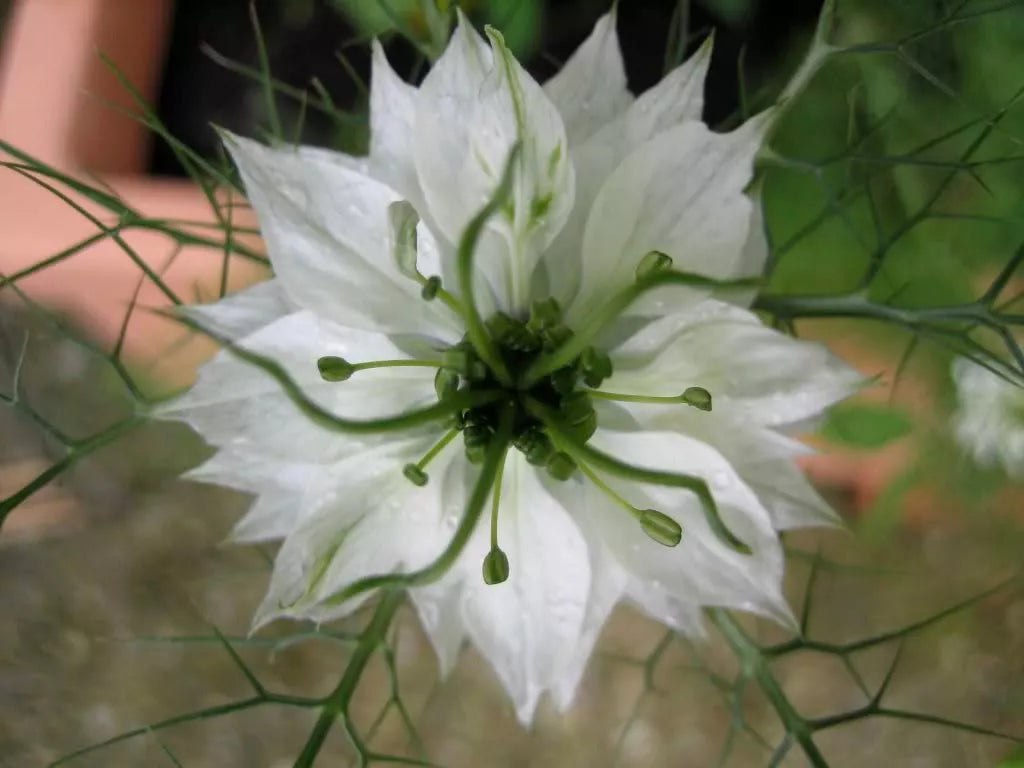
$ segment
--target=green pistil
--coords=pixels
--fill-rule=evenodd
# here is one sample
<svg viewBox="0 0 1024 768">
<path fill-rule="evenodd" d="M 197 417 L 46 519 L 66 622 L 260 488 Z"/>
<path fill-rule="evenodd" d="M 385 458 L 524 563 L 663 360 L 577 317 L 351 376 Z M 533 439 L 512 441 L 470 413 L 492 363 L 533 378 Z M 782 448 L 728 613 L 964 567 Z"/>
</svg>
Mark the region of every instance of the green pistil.
<svg viewBox="0 0 1024 768">
<path fill-rule="evenodd" d="M 359 371 L 377 368 L 408 367 L 424 367 L 437 368 L 442 364 L 435 361 L 427 361 L 411 359 L 386 360 L 365 362 L 353 364 L 343 358 L 335 356 L 324 356 L 317 359 L 317 365 L 320 375 L 325 381 L 336 382 L 346 381 L 355 373 Z"/>
<path fill-rule="evenodd" d="M 630 402 L 653 404 L 686 404 L 704 411 L 712 411 L 712 396 L 706 389 L 699 387 L 690 387 L 679 396 L 653 396 L 637 395 L 591 390 L 588 394 L 592 397 L 611 401 Z"/>
<path fill-rule="evenodd" d="M 403 473 L 407 479 L 415 485 L 422 487 L 428 483 L 429 477 L 425 470 L 428 464 L 448 445 L 453 441 L 458 434 L 458 430 L 453 429 L 448 432 L 433 446 L 428 451 L 416 464 L 406 464 L 403 469 Z"/>
</svg>

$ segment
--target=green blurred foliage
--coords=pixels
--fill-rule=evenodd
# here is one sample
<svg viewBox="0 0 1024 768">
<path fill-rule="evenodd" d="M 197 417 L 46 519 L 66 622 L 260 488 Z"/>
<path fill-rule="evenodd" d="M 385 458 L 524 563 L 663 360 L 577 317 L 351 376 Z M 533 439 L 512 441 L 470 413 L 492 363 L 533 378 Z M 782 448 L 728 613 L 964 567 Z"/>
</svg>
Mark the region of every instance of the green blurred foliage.
<svg viewBox="0 0 1024 768">
<path fill-rule="evenodd" d="M 823 436 L 839 445 L 852 448 L 869 450 L 880 448 L 909 434 L 913 427 L 913 420 L 900 409 L 872 404 L 856 402 L 848 402 L 835 407 L 830 410 L 820 431 Z"/>
</svg>

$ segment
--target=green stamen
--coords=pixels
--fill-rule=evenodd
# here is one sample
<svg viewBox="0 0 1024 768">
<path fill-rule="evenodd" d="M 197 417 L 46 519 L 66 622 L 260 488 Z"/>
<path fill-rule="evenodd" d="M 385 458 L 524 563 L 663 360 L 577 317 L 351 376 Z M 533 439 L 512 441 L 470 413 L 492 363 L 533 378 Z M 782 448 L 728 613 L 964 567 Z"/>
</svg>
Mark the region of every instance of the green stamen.
<svg viewBox="0 0 1024 768">
<path fill-rule="evenodd" d="M 675 520 L 657 510 L 649 509 L 639 509 L 627 501 L 604 481 L 593 469 L 584 463 L 580 463 L 579 468 L 604 494 L 631 514 L 640 524 L 643 531 L 652 539 L 662 545 L 672 547 L 676 546 L 680 543 L 682 536 L 682 528 Z"/>
<path fill-rule="evenodd" d="M 403 469 L 403 473 L 413 484 L 421 487 L 426 485 L 429 480 L 429 476 L 424 470 L 434 458 L 450 444 L 458 434 L 458 430 L 452 429 L 445 434 L 440 440 L 431 447 L 416 464 L 406 464 Z"/>
<path fill-rule="evenodd" d="M 682 395 L 672 396 L 649 396 L 591 390 L 588 395 L 595 398 L 612 401 L 645 403 L 652 404 L 686 404 L 704 411 L 712 411 L 712 396 L 706 389 L 699 387 L 689 387 Z"/>
<path fill-rule="evenodd" d="M 647 280 L 659 273 L 670 269 L 673 263 L 672 258 L 665 253 L 655 250 L 647 253 L 640 261 L 635 272 L 636 280 L 639 281 Z"/>
<path fill-rule="evenodd" d="M 498 545 L 498 519 L 502 481 L 507 450 L 506 446 L 494 480 L 490 526 L 490 543 L 491 547 L 483 562 L 483 577 L 486 584 L 491 585 L 502 583 L 508 579 L 510 571 L 508 558 Z"/>
<path fill-rule="evenodd" d="M 402 367 L 426 367 L 437 368 L 442 364 L 434 361 L 427 361 L 406 359 L 374 361 L 353 364 L 343 358 L 335 356 L 324 356 L 317 359 L 317 366 L 321 376 L 325 381 L 336 382 L 347 381 L 355 372 L 377 368 Z"/>
<path fill-rule="evenodd" d="M 422 284 L 421 297 L 427 301 L 432 301 L 437 297 L 442 287 L 442 282 L 440 277 L 436 276 L 431 276 Z"/>
<path fill-rule="evenodd" d="M 565 452 L 578 462 L 601 468 L 605 471 L 641 483 L 649 483 L 685 489 L 693 493 L 698 499 L 709 528 L 721 542 L 738 553 L 748 555 L 752 553 L 751 549 L 730 531 L 720 516 L 717 506 L 704 479 L 697 476 L 638 467 L 594 448 L 580 443 L 557 420 L 558 414 L 533 398 L 524 398 L 524 404 L 529 412 L 541 420 L 558 449 Z"/>
</svg>

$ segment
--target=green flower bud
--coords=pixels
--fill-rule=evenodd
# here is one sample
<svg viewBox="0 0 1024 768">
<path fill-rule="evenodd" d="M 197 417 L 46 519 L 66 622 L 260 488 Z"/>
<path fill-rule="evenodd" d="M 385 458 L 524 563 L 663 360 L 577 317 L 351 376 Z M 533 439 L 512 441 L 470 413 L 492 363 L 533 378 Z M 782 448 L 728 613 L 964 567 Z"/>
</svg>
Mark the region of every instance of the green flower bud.
<svg viewBox="0 0 1024 768">
<path fill-rule="evenodd" d="M 682 529 L 679 523 L 663 513 L 652 509 L 642 510 L 639 521 L 643 530 L 651 539 L 667 547 L 675 547 L 680 543 L 682 536 Z"/>
<path fill-rule="evenodd" d="M 659 251 L 650 251 L 640 260 L 635 273 L 637 281 L 644 281 L 672 267 L 673 261 L 671 257 L 664 253 Z"/>
<path fill-rule="evenodd" d="M 536 466 L 544 466 L 554 451 L 554 447 L 548 437 L 538 427 L 530 427 L 518 436 L 514 441 L 515 447 L 523 453 L 529 463 Z"/>
<path fill-rule="evenodd" d="M 564 396 L 569 395 L 575 391 L 577 382 L 578 375 L 574 367 L 568 366 L 557 370 L 549 376 L 549 381 L 554 389 L 557 393 Z"/>
<path fill-rule="evenodd" d="M 562 318 L 562 311 L 560 306 L 556 299 L 550 297 L 546 299 L 534 301 L 531 307 L 529 325 L 533 328 L 538 330 L 559 324 Z"/>
<path fill-rule="evenodd" d="M 435 391 L 439 401 L 443 401 L 457 391 L 459 386 L 459 375 L 454 371 L 443 368 L 439 368 L 434 380 Z"/>
<path fill-rule="evenodd" d="M 546 327 L 540 331 L 540 335 L 543 345 L 544 351 L 554 351 L 560 347 L 574 335 L 572 330 L 564 325 L 559 324 Z"/>
<path fill-rule="evenodd" d="M 483 578 L 485 583 L 489 585 L 494 585 L 502 583 L 508 579 L 510 571 L 509 561 L 505 553 L 499 548 L 494 548 L 485 556 L 482 567 Z"/>
<path fill-rule="evenodd" d="M 414 464 L 406 464 L 403 469 L 403 473 L 406 478 L 415 485 L 420 487 L 425 486 L 428 482 L 428 475 L 420 468 Z"/>
<path fill-rule="evenodd" d="M 431 301 L 435 299 L 442 286 L 442 282 L 440 276 L 433 276 L 427 278 L 422 287 L 421 296 L 425 301 Z"/>
<path fill-rule="evenodd" d="M 343 358 L 335 356 L 324 356 L 317 359 L 317 365 L 320 375 L 325 381 L 334 382 L 346 381 L 352 376 L 355 371 L 355 366 Z"/>
<path fill-rule="evenodd" d="M 556 479 L 562 481 L 568 480 L 576 470 L 577 466 L 573 459 L 567 454 L 563 452 L 556 452 L 549 457 L 546 464 L 546 469 L 551 476 Z"/>
<path fill-rule="evenodd" d="M 684 403 L 704 411 L 710 412 L 712 409 L 712 398 L 711 394 L 708 390 L 701 387 L 689 387 L 684 392 L 682 396 Z"/>
<path fill-rule="evenodd" d="M 579 364 L 583 374 L 584 382 L 591 387 L 598 387 L 604 380 L 612 375 L 613 369 L 610 357 L 604 352 L 593 347 L 589 347 L 584 350 L 579 359 Z"/>
</svg>

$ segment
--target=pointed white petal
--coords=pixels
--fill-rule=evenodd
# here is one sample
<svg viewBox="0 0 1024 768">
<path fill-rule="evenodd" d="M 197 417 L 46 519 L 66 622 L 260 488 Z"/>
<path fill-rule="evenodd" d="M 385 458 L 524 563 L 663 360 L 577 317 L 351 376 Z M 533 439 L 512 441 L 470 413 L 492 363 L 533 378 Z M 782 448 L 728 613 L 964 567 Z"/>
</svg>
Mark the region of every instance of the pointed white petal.
<svg viewBox="0 0 1024 768">
<path fill-rule="evenodd" d="M 689 323 L 684 313 L 652 324 L 641 332 L 648 339 L 644 343 L 628 342 L 622 346 L 630 351 L 655 347 L 650 341 L 661 337 L 661 347 L 645 365 L 639 356 L 612 354 L 613 363 L 626 358 L 637 367 L 620 366 L 602 387 L 609 391 L 656 396 L 678 395 L 689 386 L 700 386 L 711 392 L 715 411 L 740 421 L 763 426 L 780 426 L 805 419 L 852 394 L 861 383 L 861 376 L 842 362 L 820 343 L 795 339 L 761 325 L 754 315 L 738 308 L 722 309 L 726 305 L 711 301 L 691 315 L 698 321 Z"/>
<path fill-rule="evenodd" d="M 241 174 L 249 200 L 256 211 L 274 270 L 294 304 L 353 327 L 385 332 L 423 333 L 450 340 L 459 336 L 458 319 L 440 302 L 421 301 L 418 284 L 401 274 L 393 263 L 388 236 L 388 206 L 401 198 L 392 188 L 340 162 L 332 162 L 328 152 L 309 153 L 287 148 L 272 148 L 228 134 L 224 140 Z"/>
<path fill-rule="evenodd" d="M 410 596 L 415 606 L 421 622 L 438 658 L 441 678 L 446 678 L 454 667 L 466 636 L 466 629 L 462 614 L 463 586 L 461 582 L 454 579 L 446 579 L 438 584 L 414 589 L 410 591 Z"/>
<path fill-rule="evenodd" d="M 635 281 L 635 269 L 647 252 L 658 250 L 673 258 L 675 268 L 719 278 L 735 277 L 741 267 L 755 205 L 743 191 L 753 175 L 753 159 L 760 146 L 766 119 L 753 119 L 728 135 L 713 134 L 702 122 L 685 122 L 649 141 L 624 160 L 603 185 L 590 212 L 583 238 L 582 285 L 570 312 L 575 322 L 585 325 L 608 299 Z M 649 307 L 663 291 L 658 291 L 644 298 Z M 663 289 L 667 296 L 680 293 L 679 289 Z M 642 312 L 640 302 L 629 311 Z"/>
<path fill-rule="evenodd" d="M 244 517 L 235 526 L 228 537 L 235 542 L 267 541 L 282 538 L 302 519 L 307 497 L 315 498 L 325 477 L 324 467 L 318 464 L 303 462 L 294 462 L 226 449 L 220 451 L 203 464 L 184 474 L 184 479 L 220 485 L 256 495 L 257 498 Z"/>
<path fill-rule="evenodd" d="M 330 598 L 358 579 L 379 574 L 415 570 L 428 564 L 441 552 L 451 534 L 443 522 L 450 502 L 448 476 L 453 464 L 461 460 L 457 446 L 449 446 L 429 464 L 431 481 L 419 488 L 401 474 L 404 463 L 417 460 L 441 434 L 415 440 L 393 441 L 377 450 L 354 456 L 331 467 L 332 483 L 324 489 L 302 523 L 290 533 L 278 553 L 267 594 L 254 622 L 256 626 L 283 616 L 327 621 L 346 615 L 371 596 L 370 592 L 336 604 Z"/>
<path fill-rule="evenodd" d="M 506 460 L 500 505 L 498 543 L 508 556 L 511 568 L 509 580 L 496 586 L 483 584 L 479 568 L 489 548 L 488 533 L 482 525 L 466 555 L 466 567 L 477 572 L 467 571 L 464 609 L 467 629 L 476 647 L 486 657 L 513 700 L 520 720 L 524 723 L 531 721 L 540 693 L 556 686 L 563 675 L 565 665 L 575 657 L 586 609 L 591 580 L 586 543 L 575 521 L 544 487 L 536 471 L 518 451 L 511 451 Z"/>
<path fill-rule="evenodd" d="M 198 381 L 186 394 L 159 406 L 153 414 L 159 418 L 185 421 L 211 444 L 251 454 L 293 461 L 329 463 L 391 436 L 352 436 L 321 427 L 303 415 L 271 376 L 224 350 L 200 369 Z M 301 388 L 305 395 L 332 413 L 345 418 L 370 419 L 393 415 L 437 401 L 433 386 L 434 368 L 421 367 L 381 368 L 361 371 L 345 382 L 323 382 L 317 368 L 317 359 L 328 354 L 343 357 L 352 363 L 376 360 L 403 359 L 410 357 L 384 335 L 340 326 L 305 311 L 286 316 L 239 342 L 245 348 L 278 362 Z"/>
<path fill-rule="evenodd" d="M 565 125 L 570 148 L 577 145 L 625 110 L 633 99 L 628 90 L 626 76 L 616 29 L 616 13 L 613 9 L 598 21 L 589 37 L 570 58 L 559 72 L 544 84 L 544 91 L 559 110 Z"/>
<path fill-rule="evenodd" d="M 510 201 L 488 222 L 488 229 L 500 237 L 486 238 L 476 257 L 479 269 L 484 271 L 506 310 L 522 310 L 528 306 L 529 283 L 538 258 L 560 229 L 573 204 L 573 176 L 562 119 L 539 85 L 520 67 L 497 34 L 492 32 L 492 48 L 488 48 L 463 17 L 443 56 L 431 70 L 420 89 L 416 123 L 416 160 L 419 177 L 432 217 L 447 240 L 457 243 L 469 221 L 493 195 L 514 144 L 522 144 Z"/>
<path fill-rule="evenodd" d="M 611 503 L 594 502 L 605 537 L 626 569 L 656 592 L 663 591 L 678 600 L 677 611 L 694 604 L 724 606 L 757 613 L 791 626 L 793 617 L 782 594 L 783 555 L 769 516 L 752 491 L 743 482 L 731 465 L 711 446 L 672 432 L 617 432 L 599 429 L 590 442 L 594 447 L 620 457 L 637 467 L 695 475 L 704 478 L 716 501 L 722 519 L 731 532 L 752 549 L 752 555 L 739 554 L 718 540 L 709 526 L 696 497 L 685 490 L 605 476 L 605 480 L 635 507 L 658 510 L 677 521 L 684 529 L 681 544 L 668 548 L 651 540 L 627 511 Z M 591 494 L 602 493 L 591 484 L 587 486 Z"/>
<path fill-rule="evenodd" d="M 274 321 L 296 310 L 288 299 L 279 281 L 271 279 L 229 295 L 215 303 L 182 307 L 179 311 L 198 323 L 204 329 L 229 340 L 234 340 L 251 334 Z"/>
</svg>

